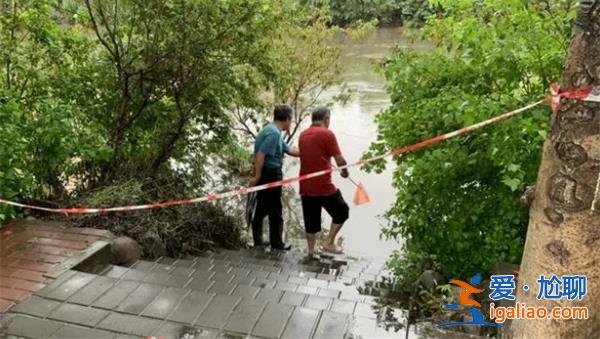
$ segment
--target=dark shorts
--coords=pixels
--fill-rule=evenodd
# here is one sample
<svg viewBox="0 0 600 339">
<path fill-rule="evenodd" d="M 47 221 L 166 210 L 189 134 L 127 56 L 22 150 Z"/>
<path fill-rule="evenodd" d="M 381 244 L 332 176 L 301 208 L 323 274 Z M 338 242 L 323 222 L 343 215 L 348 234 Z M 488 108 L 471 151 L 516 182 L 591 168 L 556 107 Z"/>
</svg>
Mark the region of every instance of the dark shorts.
<svg viewBox="0 0 600 339">
<path fill-rule="evenodd" d="M 332 218 L 332 222 L 336 224 L 343 224 L 349 217 L 349 206 L 344 200 L 341 193 L 338 189 L 333 195 L 327 196 L 301 196 L 305 228 L 306 233 L 313 234 L 321 231 L 321 213 L 323 207 Z"/>
</svg>

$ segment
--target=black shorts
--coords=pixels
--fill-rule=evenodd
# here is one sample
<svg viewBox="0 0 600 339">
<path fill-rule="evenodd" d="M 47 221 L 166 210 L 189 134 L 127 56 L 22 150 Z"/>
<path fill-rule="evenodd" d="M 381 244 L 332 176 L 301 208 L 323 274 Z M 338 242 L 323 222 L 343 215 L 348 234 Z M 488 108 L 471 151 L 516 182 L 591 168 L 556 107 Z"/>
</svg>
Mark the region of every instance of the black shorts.
<svg viewBox="0 0 600 339">
<path fill-rule="evenodd" d="M 306 233 L 313 234 L 321 231 L 321 211 L 323 207 L 332 218 L 332 222 L 336 224 L 343 224 L 349 217 L 349 206 L 344 200 L 341 193 L 338 189 L 333 195 L 327 196 L 301 196 L 305 228 Z"/>
</svg>

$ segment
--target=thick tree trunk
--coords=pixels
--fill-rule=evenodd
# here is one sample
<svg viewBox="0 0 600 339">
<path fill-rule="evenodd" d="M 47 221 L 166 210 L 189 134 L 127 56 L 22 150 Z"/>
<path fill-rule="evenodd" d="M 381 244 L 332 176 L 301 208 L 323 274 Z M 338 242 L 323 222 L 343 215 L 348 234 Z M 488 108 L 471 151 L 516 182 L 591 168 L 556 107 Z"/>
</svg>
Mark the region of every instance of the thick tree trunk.
<svg viewBox="0 0 600 339">
<path fill-rule="evenodd" d="M 590 320 L 520 320 L 513 322 L 512 335 L 517 338 L 600 338 L 600 191 L 600 104 L 564 99 L 560 109 L 552 118 L 550 139 L 546 141 L 533 204 L 530 211 L 530 219 L 524 255 L 520 270 L 519 285 L 527 284 L 530 288 L 529 293 L 519 288 L 516 300 L 531 306 L 544 306 L 549 309 L 556 306 L 589 306 Z M 573 31 L 569 52 L 564 68 L 561 86 L 565 88 L 575 88 L 583 86 L 600 86 L 600 0 L 581 0 L 579 12 Z M 537 300 L 538 285 L 537 280 L 542 273 L 547 277 L 553 274 L 561 275 L 588 275 L 587 294 L 581 302 L 564 300 L 557 301 Z"/>
</svg>

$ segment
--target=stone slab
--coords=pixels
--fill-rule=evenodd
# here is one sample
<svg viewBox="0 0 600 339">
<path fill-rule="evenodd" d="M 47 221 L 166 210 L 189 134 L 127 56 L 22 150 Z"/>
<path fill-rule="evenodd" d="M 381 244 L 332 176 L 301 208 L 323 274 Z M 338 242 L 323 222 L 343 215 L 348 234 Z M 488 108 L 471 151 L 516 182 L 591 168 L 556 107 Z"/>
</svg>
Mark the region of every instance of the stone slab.
<svg viewBox="0 0 600 339">
<path fill-rule="evenodd" d="M 115 284 L 117 280 L 115 279 L 103 276 L 97 276 L 94 280 L 71 296 L 68 301 L 72 303 L 76 303 L 84 305 L 89 305 L 92 303 L 108 290 Z"/>
<path fill-rule="evenodd" d="M 115 309 L 121 312 L 133 314 L 139 314 L 156 298 L 163 288 L 164 287 L 155 285 L 142 283 Z"/>
<path fill-rule="evenodd" d="M 143 336 L 152 336 L 161 324 L 160 320 L 153 319 L 113 312 L 98 324 L 97 328 L 112 331 L 124 333 L 132 335 Z"/>
<path fill-rule="evenodd" d="M 296 307 L 283 333 L 282 338 L 288 338 L 292 339 L 303 338 L 310 338 L 312 334 L 319 316 L 319 312 L 320 311 L 303 307 Z"/>
<path fill-rule="evenodd" d="M 179 303 L 182 298 L 188 293 L 188 290 L 177 288 L 168 288 L 163 290 L 162 290 L 158 296 L 152 302 L 142 313 L 143 317 L 144 316 L 155 318 L 164 319 L 170 314 Z"/>
<path fill-rule="evenodd" d="M 203 312 L 206 307 L 214 296 L 213 294 L 209 294 L 204 292 L 197 291 L 193 291 L 186 295 L 180 303 L 175 309 L 168 317 L 169 320 L 180 322 L 186 324 L 192 324 L 201 312 Z"/>
<path fill-rule="evenodd" d="M 241 298 L 225 295 L 216 295 L 211 301 L 208 306 L 196 321 L 195 325 L 217 329 L 221 329 L 225 324 L 227 319 L 240 299 Z"/>
<path fill-rule="evenodd" d="M 258 320 L 266 304 L 265 301 L 242 300 L 235 308 L 224 327 L 224 330 L 239 333 L 246 334 L 250 332 Z"/>
<path fill-rule="evenodd" d="M 334 339 L 338 338 L 341 339 L 345 338 L 346 332 L 348 328 L 349 323 L 347 314 L 345 314 L 329 311 L 323 311 L 316 329 L 314 336 L 315 339 Z"/>
<path fill-rule="evenodd" d="M 92 306 L 101 308 L 112 309 L 116 307 L 131 293 L 139 286 L 139 283 L 132 281 L 120 281 L 117 283 L 103 295 L 98 299 L 92 303 Z"/>
<path fill-rule="evenodd" d="M 15 306 L 11 310 L 11 312 L 21 313 L 36 316 L 43 318 L 47 317 L 50 313 L 60 305 L 60 302 L 35 296 L 32 296 L 25 301 Z"/>
<path fill-rule="evenodd" d="M 92 327 L 93 327 L 108 315 L 109 312 L 105 310 L 83 306 L 75 304 L 63 303 L 47 317 L 51 319 L 71 323 Z"/>
<path fill-rule="evenodd" d="M 251 333 L 255 336 L 269 338 L 279 338 L 282 333 L 293 310 L 292 306 L 280 304 L 268 303 Z"/>
</svg>

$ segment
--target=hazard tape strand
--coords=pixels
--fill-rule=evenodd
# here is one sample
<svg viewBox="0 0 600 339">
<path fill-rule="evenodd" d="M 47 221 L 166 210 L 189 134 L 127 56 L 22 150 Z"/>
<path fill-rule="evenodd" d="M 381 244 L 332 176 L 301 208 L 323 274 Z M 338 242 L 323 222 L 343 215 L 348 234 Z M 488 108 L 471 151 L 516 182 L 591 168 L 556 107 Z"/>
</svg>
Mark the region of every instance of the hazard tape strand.
<svg viewBox="0 0 600 339">
<path fill-rule="evenodd" d="M 549 101 L 554 111 L 559 107 L 561 98 L 566 98 L 576 100 L 600 102 L 600 93 L 591 88 L 582 88 L 574 90 L 562 91 L 558 85 L 553 84 L 551 88 L 552 97 L 548 100 L 547 98 L 512 111 L 494 117 L 476 124 L 466 127 L 413 144 L 389 151 L 383 154 L 366 159 L 362 159 L 353 163 L 290 178 L 279 181 L 251 187 L 245 187 L 219 193 L 211 194 L 199 198 L 165 201 L 156 203 L 105 208 L 50 208 L 19 203 L 0 198 L 0 203 L 16 207 L 53 213 L 68 214 L 94 214 L 101 213 L 135 211 L 187 205 L 213 201 L 239 196 L 272 188 L 283 186 L 329 174 L 335 171 L 339 171 L 396 156 L 406 154 L 438 144 L 452 138 L 457 137 L 508 119 Z"/>
</svg>

